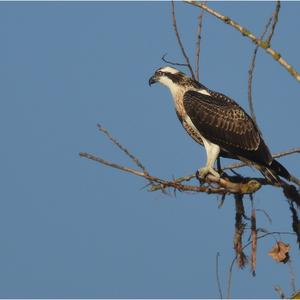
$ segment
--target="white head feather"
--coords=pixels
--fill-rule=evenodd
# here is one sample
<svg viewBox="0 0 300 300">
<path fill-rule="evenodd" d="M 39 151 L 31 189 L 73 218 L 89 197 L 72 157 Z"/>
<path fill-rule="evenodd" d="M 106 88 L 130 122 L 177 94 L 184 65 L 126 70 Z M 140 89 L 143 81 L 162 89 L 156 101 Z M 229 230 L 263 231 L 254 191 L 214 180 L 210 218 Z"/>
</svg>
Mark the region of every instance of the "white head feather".
<svg viewBox="0 0 300 300">
<path fill-rule="evenodd" d="M 174 74 L 179 73 L 180 71 L 172 67 L 168 66 L 161 68 L 160 71 L 169 73 Z"/>
</svg>

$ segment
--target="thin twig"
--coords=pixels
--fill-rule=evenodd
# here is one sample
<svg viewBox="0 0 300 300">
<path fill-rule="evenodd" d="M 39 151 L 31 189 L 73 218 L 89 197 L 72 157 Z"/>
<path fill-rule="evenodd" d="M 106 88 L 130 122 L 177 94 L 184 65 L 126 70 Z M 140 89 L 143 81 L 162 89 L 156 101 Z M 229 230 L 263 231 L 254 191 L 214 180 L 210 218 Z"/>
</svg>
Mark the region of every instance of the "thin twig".
<svg viewBox="0 0 300 300">
<path fill-rule="evenodd" d="M 226 194 L 225 194 L 221 196 L 221 199 L 218 204 L 218 209 L 220 209 L 224 204 L 226 196 Z"/>
<path fill-rule="evenodd" d="M 167 54 L 167 53 L 163 55 L 161 59 L 165 62 L 171 65 L 179 66 L 183 66 L 187 67 L 189 66 L 185 63 L 177 63 L 170 61 L 165 58 Z"/>
<path fill-rule="evenodd" d="M 190 62 L 188 55 L 186 53 L 185 49 L 181 40 L 177 26 L 177 24 L 175 12 L 175 7 L 174 0 L 172 0 L 171 5 L 172 3 L 172 16 L 174 32 L 175 32 L 178 43 L 180 47 L 182 53 L 186 62 L 186 64 L 190 71 L 192 78 L 195 79 L 195 75 L 191 65 Z"/>
<path fill-rule="evenodd" d="M 289 150 L 279 152 L 272 155 L 273 158 L 277 158 L 285 156 L 296 153 L 300 153 L 300 147 L 296 148 L 293 148 Z M 248 165 L 245 163 L 234 163 L 224 167 L 223 170 L 227 170 L 239 168 L 246 166 Z"/>
<path fill-rule="evenodd" d="M 237 257 L 235 257 L 232 262 L 229 269 L 228 279 L 227 294 L 227 299 L 230 299 L 231 297 L 231 288 L 232 278 L 233 268 L 236 258 Z"/>
<path fill-rule="evenodd" d="M 215 17 L 239 31 L 241 34 L 249 39 L 254 43 L 258 45 L 262 48 L 270 55 L 290 73 L 296 80 L 300 82 L 300 74 L 295 70 L 293 66 L 286 61 L 281 55 L 281 54 L 274 50 L 273 48 L 269 47 L 268 43 L 258 38 L 251 32 L 249 30 L 242 26 L 238 23 L 227 16 L 225 16 L 221 14 L 215 10 L 207 6 L 200 2 L 192 0 L 185 0 L 183 1 L 187 3 L 198 7 L 204 10 Z"/>
<path fill-rule="evenodd" d="M 287 263 L 288 263 L 289 270 L 290 276 L 290 282 L 293 294 L 294 293 L 296 292 L 295 278 L 295 274 L 293 268 L 291 259 L 289 259 Z"/>
<path fill-rule="evenodd" d="M 274 289 L 275 291 L 281 299 L 286 299 L 285 295 L 281 287 L 277 285 L 273 287 L 275 288 Z"/>
<path fill-rule="evenodd" d="M 276 7 L 274 12 L 273 15 L 273 21 L 271 30 L 269 35 L 267 39 L 266 38 L 266 43 L 267 43 L 269 47 L 270 45 L 270 43 L 272 38 L 275 31 L 275 28 L 278 22 L 279 13 L 280 11 L 281 5 L 280 1 L 277 1 L 276 3 Z"/>
<path fill-rule="evenodd" d="M 202 27 L 204 12 L 203 9 L 201 13 L 198 17 L 197 35 L 196 38 L 196 51 L 195 56 L 196 60 L 195 65 L 195 78 L 198 82 L 199 80 L 199 73 L 200 55 L 201 46 L 200 48 L 201 39 Z"/>
<path fill-rule="evenodd" d="M 265 215 L 268 220 L 271 225 L 272 223 L 272 219 L 268 213 L 263 209 L 256 209 L 256 211 L 261 212 Z"/>
<path fill-rule="evenodd" d="M 80 157 L 83 157 L 105 165 L 122 171 L 134 174 L 134 175 L 146 178 L 147 179 L 148 175 L 142 172 L 128 167 L 122 166 L 118 164 L 105 160 L 101 158 L 85 152 L 81 152 L 79 153 Z M 159 180 L 156 181 L 159 182 Z"/>
<path fill-rule="evenodd" d="M 219 252 L 217 252 L 216 257 L 216 273 L 217 283 L 220 299 L 223 299 L 222 291 L 221 286 L 219 275 L 219 256 L 220 256 Z"/>
<path fill-rule="evenodd" d="M 256 58 L 259 47 L 259 45 L 256 45 L 253 54 L 252 59 L 248 72 L 248 102 L 251 116 L 257 127 L 259 129 L 256 119 L 256 116 L 254 110 L 252 93 L 252 89 L 253 75 L 255 67 Z M 260 39 L 263 39 L 268 30 L 268 29 L 271 24 L 273 17 L 274 16 L 271 16 L 268 21 L 262 34 L 261 33 Z"/>
<path fill-rule="evenodd" d="M 99 124 L 97 124 L 97 128 L 107 136 L 112 142 L 114 144 L 130 158 L 137 166 L 143 170 L 145 174 L 149 174 L 148 173 L 146 169 L 140 161 L 133 155 L 122 145 L 108 132 L 108 130 L 103 127 Z"/>
</svg>

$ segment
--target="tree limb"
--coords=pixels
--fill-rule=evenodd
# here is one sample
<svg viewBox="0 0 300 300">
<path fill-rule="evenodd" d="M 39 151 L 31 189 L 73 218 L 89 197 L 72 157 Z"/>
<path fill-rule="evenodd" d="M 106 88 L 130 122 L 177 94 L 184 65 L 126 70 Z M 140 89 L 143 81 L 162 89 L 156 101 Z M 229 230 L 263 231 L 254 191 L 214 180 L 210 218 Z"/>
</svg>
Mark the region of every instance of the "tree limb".
<svg viewBox="0 0 300 300">
<path fill-rule="evenodd" d="M 256 192 L 261 186 L 259 179 L 249 179 L 244 182 L 240 182 L 236 183 L 223 178 L 218 178 L 210 174 L 207 176 L 206 180 L 207 186 L 203 186 L 189 185 L 182 184 L 176 180 L 165 180 L 134 169 L 111 162 L 104 159 L 85 152 L 80 152 L 80 156 L 107 166 L 147 179 L 152 186 L 150 189 L 150 191 L 164 190 L 166 188 L 173 188 L 179 191 L 204 192 L 210 194 L 229 194 L 231 193 L 248 194 Z M 217 186 L 216 188 L 211 184 L 216 184 Z"/>
<path fill-rule="evenodd" d="M 221 14 L 215 10 L 207 6 L 200 2 L 191 0 L 185 0 L 183 1 L 187 3 L 200 8 L 222 21 L 226 24 L 231 26 L 237 30 L 244 36 L 248 38 L 254 43 L 259 46 L 263 49 L 270 55 L 290 73 L 296 80 L 300 82 L 300 75 L 281 55 L 281 54 L 276 51 L 272 48 L 270 46 L 268 43 L 258 38 L 252 33 L 249 30 L 242 26 L 238 23 L 227 16 L 225 16 Z"/>
<path fill-rule="evenodd" d="M 110 134 L 108 130 L 104 128 L 99 124 L 97 124 L 98 130 L 106 135 L 109 140 L 114 144 L 127 156 L 134 162 L 134 164 L 143 171 L 140 171 L 108 161 L 104 159 L 82 151 L 79 155 L 88 159 L 116 169 L 142 177 L 148 180 L 151 187 L 149 191 L 156 191 L 161 190 L 163 191 L 167 188 L 173 188 L 180 191 L 186 191 L 211 193 L 224 195 L 229 194 L 251 194 L 257 191 L 263 185 L 269 184 L 264 178 L 246 178 L 239 176 L 229 176 L 224 173 L 223 177 L 216 177 L 210 174 L 206 177 L 205 182 L 208 185 L 203 185 L 199 186 L 182 184 L 182 182 L 185 182 L 195 178 L 195 174 L 185 176 L 172 180 L 166 180 L 150 175 L 149 173 L 139 159 L 137 158 L 116 139 Z M 300 153 L 300 148 L 295 148 L 290 150 L 278 153 L 273 157 L 278 157 L 295 153 Z M 286 187 L 285 192 L 290 200 L 294 198 L 294 191 Z M 226 166 L 223 170 L 236 168 L 238 167 L 245 166 L 245 164 L 238 164 Z"/>
</svg>

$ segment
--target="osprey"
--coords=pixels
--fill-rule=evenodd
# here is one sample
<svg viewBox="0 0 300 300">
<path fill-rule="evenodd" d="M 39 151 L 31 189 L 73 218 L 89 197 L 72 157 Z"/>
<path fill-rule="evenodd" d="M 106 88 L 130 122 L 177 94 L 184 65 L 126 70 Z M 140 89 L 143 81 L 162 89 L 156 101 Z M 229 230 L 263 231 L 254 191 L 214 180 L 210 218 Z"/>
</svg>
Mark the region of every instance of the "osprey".
<svg viewBox="0 0 300 300">
<path fill-rule="evenodd" d="M 206 166 L 198 170 L 198 174 L 202 179 L 209 173 L 215 176 L 220 177 L 219 173 L 214 169 L 215 162 L 219 155 L 227 158 L 238 159 L 248 164 L 253 165 L 273 184 L 282 184 L 279 176 L 291 181 L 291 176 L 287 170 L 277 161 L 273 158 L 258 129 L 251 117 L 234 101 L 228 97 L 220 93 L 211 90 L 173 67 L 166 66 L 158 69 L 155 73 L 149 80 L 149 85 L 159 82 L 169 88 L 173 99 L 177 115 L 181 123 L 189 135 L 199 144 L 204 145 L 207 156 L 207 161 Z"/>
</svg>

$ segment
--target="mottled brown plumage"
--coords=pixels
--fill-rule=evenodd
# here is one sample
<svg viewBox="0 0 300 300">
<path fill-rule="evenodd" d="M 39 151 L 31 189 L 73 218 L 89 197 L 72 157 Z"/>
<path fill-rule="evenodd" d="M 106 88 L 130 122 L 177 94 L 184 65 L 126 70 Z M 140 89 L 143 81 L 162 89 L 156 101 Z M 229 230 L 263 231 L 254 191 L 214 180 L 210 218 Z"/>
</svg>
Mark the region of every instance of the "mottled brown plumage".
<svg viewBox="0 0 300 300">
<path fill-rule="evenodd" d="M 221 94 L 208 90 L 210 96 L 194 91 L 187 91 L 183 96 L 183 103 L 187 114 L 190 118 L 195 126 L 203 136 L 212 142 L 220 146 L 222 150 L 229 153 L 233 153 L 236 158 L 240 156 L 258 163 L 271 164 L 272 157 L 259 132 L 253 121 L 241 107 L 235 102 L 229 98 Z"/>
<path fill-rule="evenodd" d="M 273 182 L 280 182 L 279 176 L 290 179 L 290 174 L 280 163 L 273 158 L 258 129 L 251 117 L 234 101 L 223 94 L 210 90 L 200 83 L 187 76 L 183 73 L 171 67 L 165 67 L 157 70 L 154 75 L 150 78 L 149 83 L 151 84 L 159 81 L 170 89 L 174 102 L 177 115 L 183 126 L 191 137 L 200 144 L 205 146 L 208 157 L 205 173 L 206 171 L 215 172 L 212 168 L 214 161 L 218 155 L 235 159 L 239 159 L 255 166 L 264 174 L 266 178 Z"/>
</svg>

